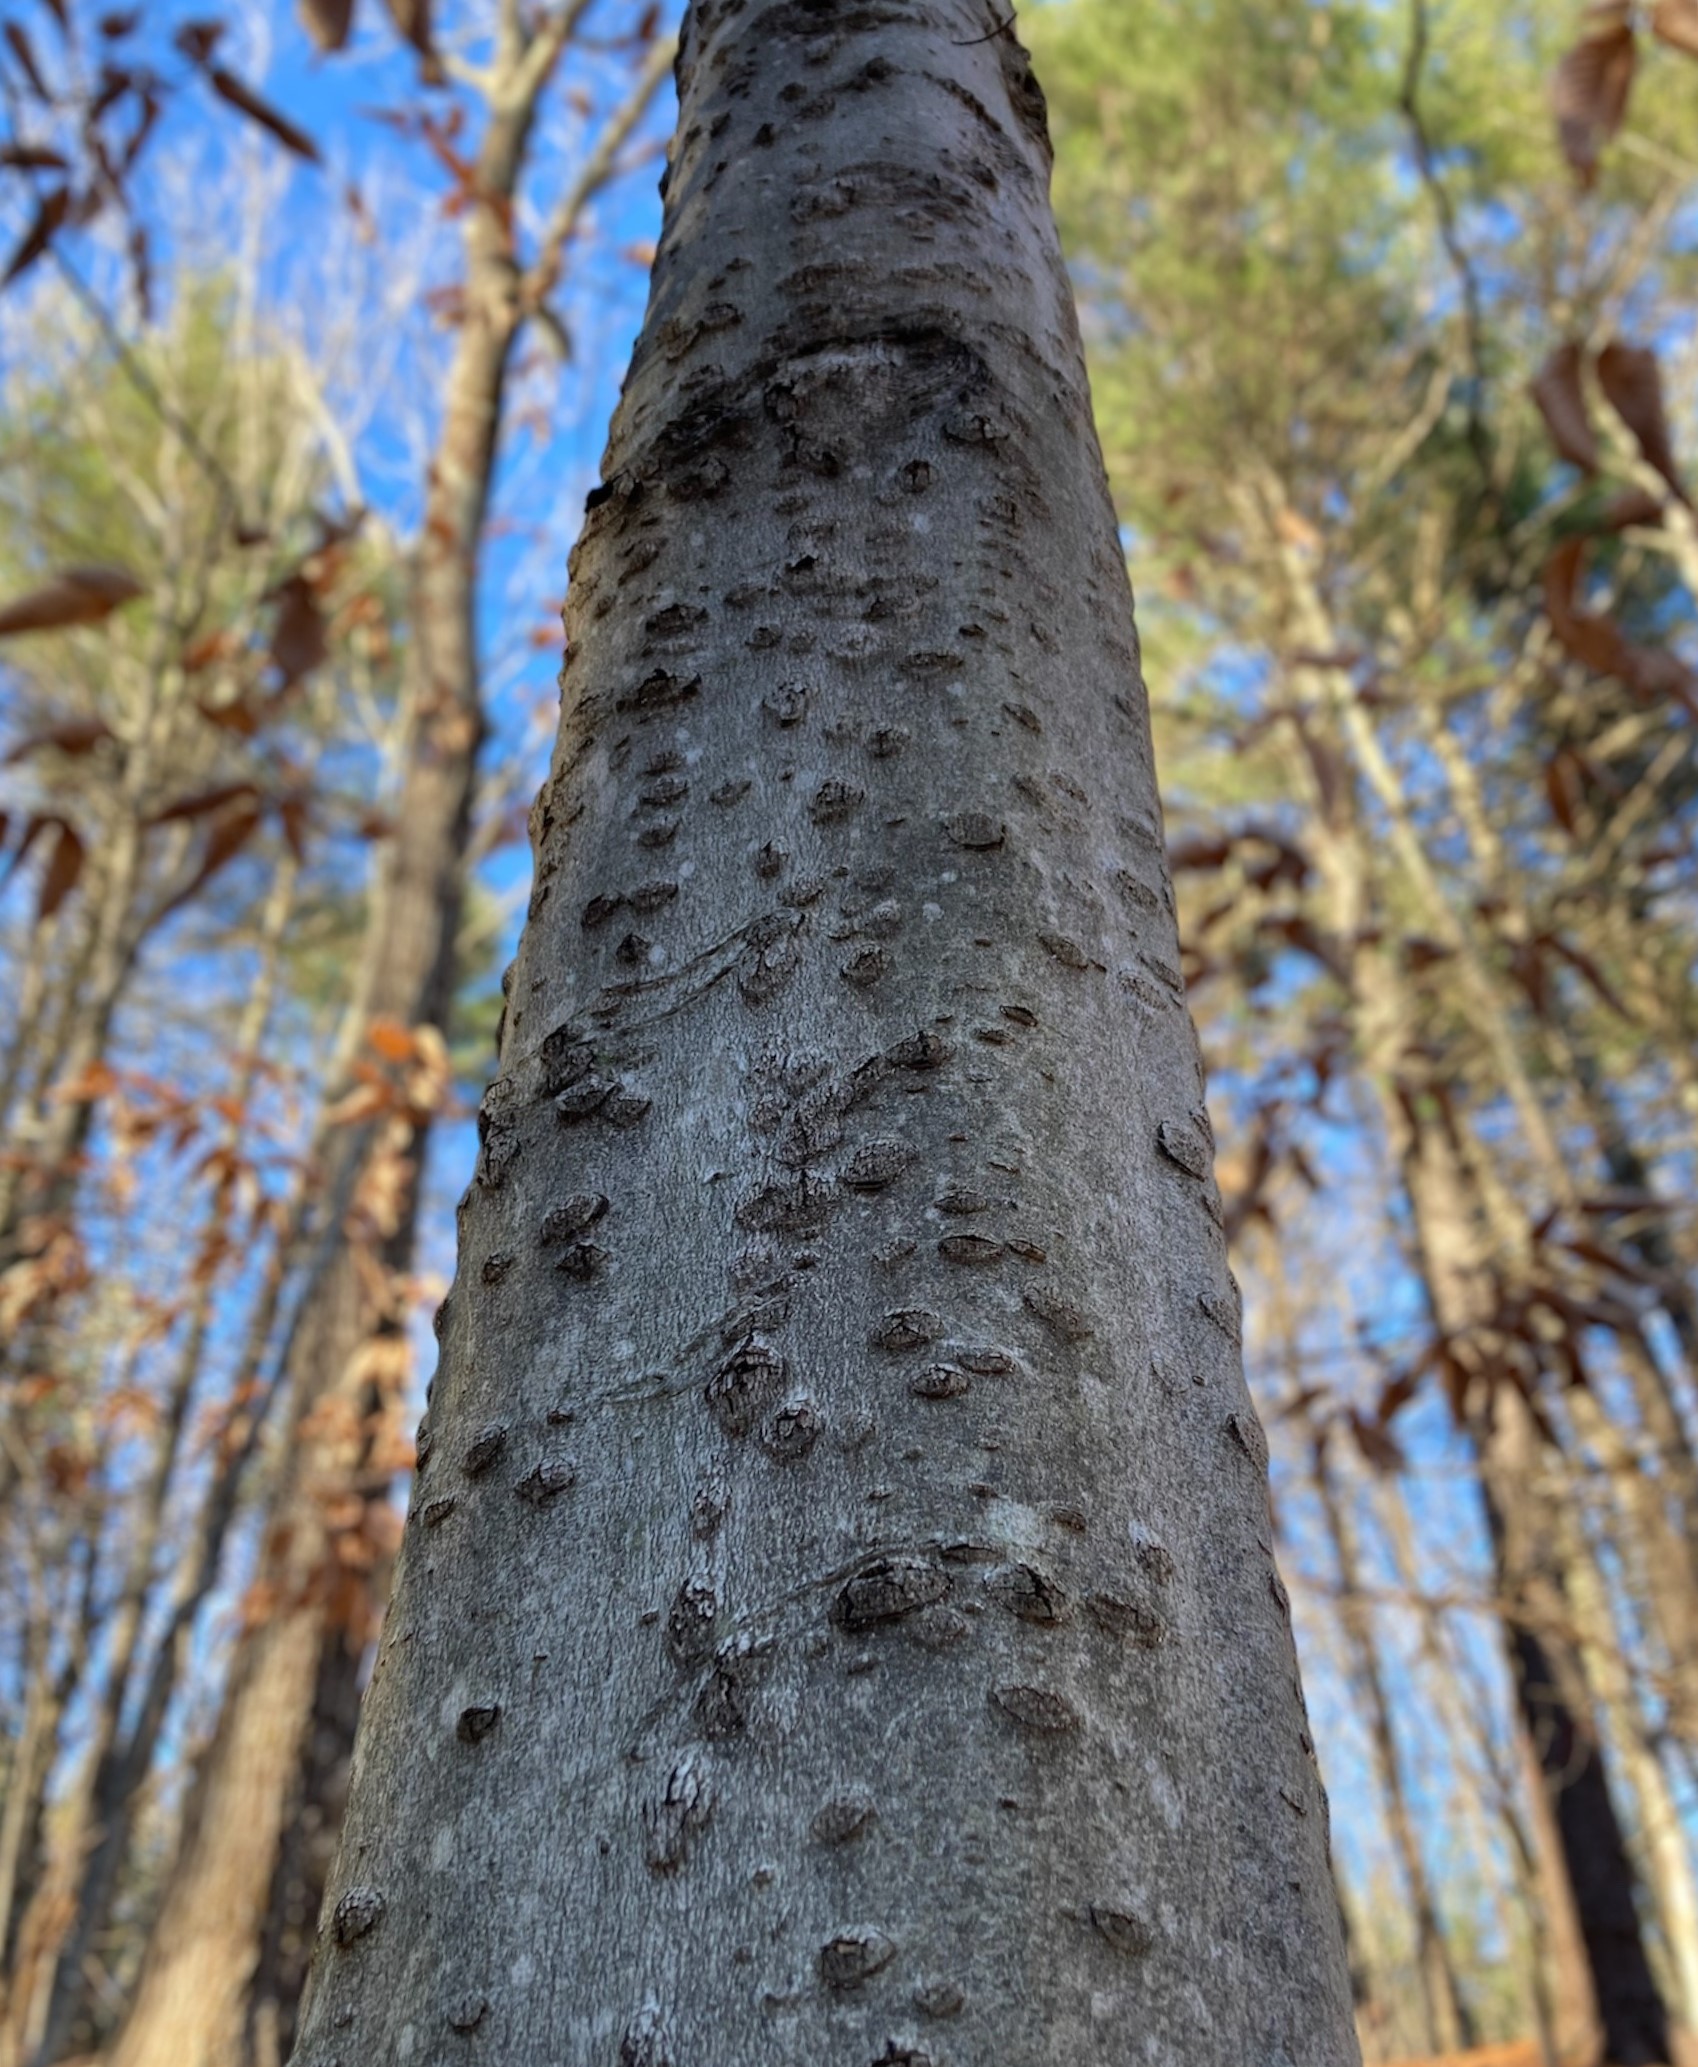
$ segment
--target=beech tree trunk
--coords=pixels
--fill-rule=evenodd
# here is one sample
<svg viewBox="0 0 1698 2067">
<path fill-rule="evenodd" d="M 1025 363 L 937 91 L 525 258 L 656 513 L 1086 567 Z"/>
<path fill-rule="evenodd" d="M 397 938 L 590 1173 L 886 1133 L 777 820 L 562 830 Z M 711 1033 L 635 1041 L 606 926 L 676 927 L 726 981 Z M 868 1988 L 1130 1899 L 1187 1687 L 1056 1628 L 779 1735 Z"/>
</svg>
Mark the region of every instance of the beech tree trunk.
<svg viewBox="0 0 1698 2067">
<path fill-rule="evenodd" d="M 1129 595 L 1050 209 L 1043 99 L 1002 12 L 985 0 L 705 0 L 685 22 L 680 121 L 650 308 L 573 570 L 561 743 L 533 819 L 537 880 L 472 1190 L 398 1582 L 365 1713 L 297 2062 L 444 2060 L 458 2043 L 517 2067 L 728 2067 L 742 2061 L 1342 2067 L 1358 2058 L 1326 1824 L 1266 1509 L 1267 1445 L 1246 1393 L 1196 1045 L 1185 1011 Z"/>
</svg>

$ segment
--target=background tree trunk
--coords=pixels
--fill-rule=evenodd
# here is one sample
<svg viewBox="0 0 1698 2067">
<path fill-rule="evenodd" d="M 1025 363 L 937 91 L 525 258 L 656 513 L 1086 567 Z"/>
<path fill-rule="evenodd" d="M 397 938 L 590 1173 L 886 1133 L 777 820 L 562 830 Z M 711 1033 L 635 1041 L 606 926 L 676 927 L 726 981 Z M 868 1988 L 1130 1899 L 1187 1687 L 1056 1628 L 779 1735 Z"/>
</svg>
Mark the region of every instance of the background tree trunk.
<svg viewBox="0 0 1698 2067">
<path fill-rule="evenodd" d="M 327 1647 L 356 1651 L 343 1670 L 357 1671 L 360 1636 L 328 1612 L 326 1578 L 348 1518 L 330 1521 L 338 1501 L 384 1502 L 388 1473 L 363 1483 L 372 1392 L 357 1352 L 398 1317 L 375 1309 L 355 1246 L 337 1231 L 319 1271 L 305 1325 L 293 1346 L 283 1470 L 269 1513 L 262 1579 L 271 1605 L 242 1639 L 219 1727 L 196 1782 L 195 1800 L 127 2022 L 111 2054 L 118 2067 L 223 2067 L 241 2057 L 248 1988 L 259 1954 L 284 1818 Z M 448 551 L 428 525 L 416 616 L 416 734 L 397 812 L 394 843 L 373 905 L 362 1028 L 384 1018 L 408 1026 L 445 1024 L 450 999 L 480 718 L 470 615 L 472 570 L 460 567 L 460 531 Z M 410 1261 L 425 1129 L 420 1124 L 407 1142 L 386 1145 L 410 1163 L 397 1220 L 376 1258 L 392 1281 Z M 331 1182 L 332 1211 L 343 1186 Z"/>
<path fill-rule="evenodd" d="M 746 11 L 737 1 L 693 9 L 681 55 L 682 117 L 650 310 L 574 572 L 561 746 L 534 819 L 538 879 L 462 1243 L 415 1508 L 367 1711 L 300 2062 L 428 2056 L 467 2032 L 512 2063 L 1083 2058 L 1338 2067 L 1357 2058 L 1325 1824 L 1265 1506 L 1266 1444 L 1245 1390 L 1195 1043 L 1185 1012 L 1122 553 L 1093 438 L 1072 300 L 1049 216 L 1043 99 L 1003 17 L 982 0 Z"/>
<path fill-rule="evenodd" d="M 1338 1575 L 1340 1624 L 1348 1648 L 1384 1804 L 1387 1828 L 1404 1879 L 1414 1939 L 1414 1958 L 1425 2028 L 1421 2036 L 1427 2051 L 1452 2052 L 1472 2044 L 1474 2033 L 1428 1873 L 1404 1780 L 1393 1715 L 1368 1602 L 1362 1592 L 1361 1562 L 1354 1524 L 1336 1484 L 1324 1436 L 1313 1447 L 1313 1481 Z"/>
<path fill-rule="evenodd" d="M 366 1474 L 364 1429 L 373 1404 L 357 1353 L 399 1317 L 373 1309 L 368 1268 L 339 1229 L 330 1237 L 292 1357 L 283 1470 L 269 1510 L 263 1581 L 273 1605 L 244 1637 L 128 2019 L 110 2055 L 118 2067 L 224 2067 L 243 2056 L 248 1988 L 260 1955 L 284 1825 L 321 1677 L 356 1678 L 362 1638 L 327 1612 L 325 1577 L 336 1555 L 329 1514 L 339 1499 L 384 1504 L 389 1474 Z M 373 898 L 357 1025 L 445 1026 L 451 1002 L 481 715 L 474 609 L 477 557 L 499 432 L 502 386 L 518 315 L 511 265 L 486 262 L 472 234 L 468 317 L 455 355 L 414 582 L 410 697 L 414 726 L 390 844 Z M 406 1160 L 395 1222 L 374 1260 L 393 1283 L 410 1265 L 426 1127 L 383 1149 Z M 331 1211 L 346 1196 L 372 1129 L 329 1144 Z"/>
<path fill-rule="evenodd" d="M 1459 1148 L 1438 1120 L 1405 1130 L 1398 1144 L 1436 1324 L 1462 1355 L 1481 1362 L 1465 1405 L 1480 1467 L 1480 1487 L 1506 1619 L 1505 1635 L 1519 1718 L 1534 1772 L 1535 1823 L 1542 1849 L 1552 1853 L 1550 1878 L 1565 1877 L 1573 1902 L 1551 1901 L 1562 2005 L 1557 2037 L 1565 2061 L 1607 2060 L 1609 2067 L 1659 2067 L 1670 2059 L 1670 2024 L 1646 1952 L 1636 1906 L 1634 1872 L 1613 1802 L 1563 1584 L 1560 1520 L 1548 1492 L 1544 1436 L 1493 1341 L 1497 1296 L 1489 1265 L 1495 1249 L 1483 1215 L 1470 1208 L 1468 1172 Z M 1581 1945 L 1561 1945 L 1575 1931 Z"/>
</svg>

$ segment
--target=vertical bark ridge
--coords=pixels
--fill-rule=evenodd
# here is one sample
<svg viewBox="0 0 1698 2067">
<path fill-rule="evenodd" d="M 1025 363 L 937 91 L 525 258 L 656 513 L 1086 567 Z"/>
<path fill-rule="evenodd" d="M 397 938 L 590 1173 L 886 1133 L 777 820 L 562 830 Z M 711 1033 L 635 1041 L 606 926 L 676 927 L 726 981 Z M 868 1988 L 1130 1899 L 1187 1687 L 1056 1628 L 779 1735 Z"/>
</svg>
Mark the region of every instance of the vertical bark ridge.
<svg viewBox="0 0 1698 2067">
<path fill-rule="evenodd" d="M 1204 2067 L 1341 2067 L 1357 2058 L 1325 1821 L 1266 1507 L 1267 1446 L 1247 1395 L 1197 1050 L 1185 1009 L 1130 599 L 1048 199 L 1043 97 L 986 0 L 714 0 L 692 7 L 680 52 L 681 119 L 649 312 L 572 569 L 560 747 L 532 818 L 537 878 L 471 1187 L 401 1569 L 365 1717 L 298 2061 L 429 2058 L 466 2035 L 504 2062 L 713 2067 L 753 2058 L 860 2063 L 1156 2061 Z"/>
</svg>

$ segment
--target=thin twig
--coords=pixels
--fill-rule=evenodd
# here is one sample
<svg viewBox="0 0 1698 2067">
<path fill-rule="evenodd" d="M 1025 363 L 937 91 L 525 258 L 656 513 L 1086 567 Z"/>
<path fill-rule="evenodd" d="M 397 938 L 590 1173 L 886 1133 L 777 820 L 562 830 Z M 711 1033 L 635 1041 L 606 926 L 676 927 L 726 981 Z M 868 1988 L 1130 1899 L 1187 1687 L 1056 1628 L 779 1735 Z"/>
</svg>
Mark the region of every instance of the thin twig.
<svg viewBox="0 0 1698 2067">
<path fill-rule="evenodd" d="M 594 147 L 544 230 L 537 254 L 525 276 L 525 296 L 532 309 L 538 311 L 559 280 L 565 247 L 577 231 L 586 208 L 620 172 L 620 153 L 636 129 L 674 63 L 675 39 L 665 38 L 653 45 L 625 101 L 607 118 Z"/>
<path fill-rule="evenodd" d="M 1432 200 L 1443 246 L 1457 280 L 1463 299 L 1465 336 L 1472 383 L 1468 401 L 1468 441 L 1483 478 L 1490 505 L 1495 507 L 1498 497 L 1491 462 L 1491 446 L 1480 400 L 1485 384 L 1483 305 L 1479 284 L 1461 240 L 1453 202 L 1438 172 L 1434 151 L 1419 105 L 1420 86 L 1429 44 L 1426 0 L 1411 0 L 1411 36 L 1398 103 L 1409 127 L 1418 173 Z"/>
</svg>

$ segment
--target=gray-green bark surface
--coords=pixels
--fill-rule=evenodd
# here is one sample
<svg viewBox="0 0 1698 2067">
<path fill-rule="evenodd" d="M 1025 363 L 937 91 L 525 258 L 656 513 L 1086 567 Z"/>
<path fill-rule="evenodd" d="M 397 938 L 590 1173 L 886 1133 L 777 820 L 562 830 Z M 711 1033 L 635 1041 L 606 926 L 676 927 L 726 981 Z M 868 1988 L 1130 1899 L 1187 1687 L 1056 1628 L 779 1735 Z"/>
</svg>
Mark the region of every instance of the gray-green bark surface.
<svg viewBox="0 0 1698 2067">
<path fill-rule="evenodd" d="M 650 309 L 573 571 L 560 748 L 533 820 L 538 876 L 471 1190 L 398 1584 L 367 1709 L 298 2060 L 302 2067 L 481 2058 L 526 2067 L 739 2067 L 745 2062 L 954 2067 L 1345 2067 L 1357 2057 L 1317 1779 L 1266 1510 L 1266 1444 L 1246 1393 L 1196 1046 L 1185 1011 L 1126 573 L 1093 433 L 1072 301 L 1049 215 L 1042 95 L 988 0 L 714 0 L 691 9 L 679 64 L 683 107 Z"/>
</svg>

